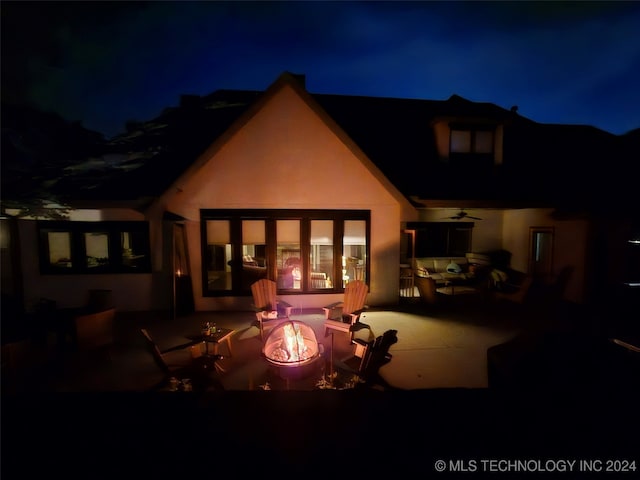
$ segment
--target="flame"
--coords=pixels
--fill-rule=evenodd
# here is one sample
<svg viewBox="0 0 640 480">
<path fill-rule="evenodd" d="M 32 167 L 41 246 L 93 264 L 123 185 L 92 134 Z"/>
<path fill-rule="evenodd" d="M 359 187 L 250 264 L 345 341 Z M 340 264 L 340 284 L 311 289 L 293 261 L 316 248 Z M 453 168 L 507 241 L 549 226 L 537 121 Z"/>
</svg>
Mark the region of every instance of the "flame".
<svg viewBox="0 0 640 480">
<path fill-rule="evenodd" d="M 305 343 L 299 325 L 288 324 L 284 326 L 284 347 L 288 354 L 289 361 L 294 362 L 303 360 L 307 358 L 306 354 L 308 347 Z"/>
<path fill-rule="evenodd" d="M 263 352 L 267 359 L 272 362 L 283 365 L 297 365 L 305 362 L 314 359 L 319 350 L 312 329 L 303 323 L 289 320 L 280 324 L 268 337 L 263 348 Z M 305 336 L 305 332 L 313 336 L 311 337 Z"/>
</svg>

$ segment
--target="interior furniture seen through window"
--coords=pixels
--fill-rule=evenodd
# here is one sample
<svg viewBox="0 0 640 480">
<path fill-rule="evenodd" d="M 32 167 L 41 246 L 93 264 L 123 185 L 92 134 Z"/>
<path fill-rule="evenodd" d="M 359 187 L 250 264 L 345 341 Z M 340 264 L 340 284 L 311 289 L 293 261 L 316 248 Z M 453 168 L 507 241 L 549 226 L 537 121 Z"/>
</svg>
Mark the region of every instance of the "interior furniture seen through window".
<svg viewBox="0 0 640 480">
<path fill-rule="evenodd" d="M 147 273 L 151 271 L 150 257 L 149 226 L 147 222 L 125 221 L 90 222 L 72 221 L 39 221 L 37 225 L 40 251 L 40 271 L 44 274 L 130 273 Z"/>
<path fill-rule="evenodd" d="M 248 295 L 252 283 L 264 277 L 276 281 L 279 292 L 294 293 L 308 293 L 339 292 L 353 279 L 367 280 L 369 249 L 370 211 L 355 210 L 220 210 L 204 209 L 201 213 L 203 292 L 203 296 Z"/>
</svg>

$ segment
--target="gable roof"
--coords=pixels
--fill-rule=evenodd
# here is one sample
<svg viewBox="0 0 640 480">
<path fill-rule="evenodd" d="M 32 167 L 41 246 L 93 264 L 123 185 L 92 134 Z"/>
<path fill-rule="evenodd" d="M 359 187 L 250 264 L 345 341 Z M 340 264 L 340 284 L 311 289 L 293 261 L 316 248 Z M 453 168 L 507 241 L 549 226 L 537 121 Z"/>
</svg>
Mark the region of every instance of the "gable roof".
<svg viewBox="0 0 640 480">
<path fill-rule="evenodd" d="M 81 162 L 74 163 L 74 174 L 68 170 L 57 173 L 57 177 L 47 179 L 51 192 L 71 201 L 124 201 L 143 207 L 164 193 L 184 173 L 197 167 L 196 159 L 206 157 L 203 153 L 219 146 L 231 132 L 230 128 L 239 128 L 284 82 L 293 85 L 304 99 L 337 131 L 363 161 L 370 161 L 370 168 L 377 170 L 407 199 L 474 199 L 482 201 L 505 200 L 543 203 L 567 201 L 564 182 L 575 178 L 576 169 L 600 179 L 605 165 L 617 162 L 624 167 L 625 157 L 619 154 L 620 137 L 589 126 L 540 124 L 491 103 L 473 102 L 454 94 L 447 100 L 405 99 L 308 93 L 300 84 L 300 76 L 285 72 L 265 91 L 219 90 L 205 96 L 184 95 L 179 106 L 167 108 L 152 120 L 127 125 L 127 131 L 100 145 L 102 153 L 90 152 L 86 163 L 92 166 L 81 172 Z M 505 125 L 504 146 L 504 165 L 489 172 L 457 170 L 438 159 L 432 124 L 438 120 L 491 121 Z M 637 135 L 625 137 L 625 149 L 637 149 L 638 139 Z M 11 185 L 3 182 L 3 199 L 11 194 Z M 3 140 L 3 159 L 7 159 Z"/>
<path fill-rule="evenodd" d="M 324 111 L 310 94 L 304 89 L 299 76 L 285 72 L 267 90 L 264 94 L 259 96 L 254 102 L 250 103 L 240 116 L 233 121 L 229 127 L 225 129 L 223 133 L 216 137 L 212 144 L 188 166 L 184 172 L 171 183 L 174 188 L 165 189 L 161 197 L 172 194 L 179 189 L 182 178 L 195 174 L 227 141 L 231 137 L 239 130 L 275 96 L 283 87 L 288 86 L 293 89 L 302 101 L 321 118 L 325 125 L 334 132 L 363 164 L 385 187 L 400 203 L 405 202 L 406 206 L 410 206 L 409 201 L 385 175 L 361 150 L 358 144 L 354 143 L 335 120 Z"/>
</svg>

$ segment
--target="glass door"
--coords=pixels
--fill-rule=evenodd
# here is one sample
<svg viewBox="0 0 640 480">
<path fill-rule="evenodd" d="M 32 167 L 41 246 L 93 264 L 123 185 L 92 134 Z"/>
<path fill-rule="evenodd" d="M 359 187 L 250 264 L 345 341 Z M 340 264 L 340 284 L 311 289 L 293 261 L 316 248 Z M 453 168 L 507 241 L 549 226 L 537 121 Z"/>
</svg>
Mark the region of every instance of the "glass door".
<svg viewBox="0 0 640 480">
<path fill-rule="evenodd" d="M 530 240 L 529 263 L 529 274 L 533 277 L 547 282 L 552 278 L 553 258 L 554 227 L 530 227 Z"/>
</svg>

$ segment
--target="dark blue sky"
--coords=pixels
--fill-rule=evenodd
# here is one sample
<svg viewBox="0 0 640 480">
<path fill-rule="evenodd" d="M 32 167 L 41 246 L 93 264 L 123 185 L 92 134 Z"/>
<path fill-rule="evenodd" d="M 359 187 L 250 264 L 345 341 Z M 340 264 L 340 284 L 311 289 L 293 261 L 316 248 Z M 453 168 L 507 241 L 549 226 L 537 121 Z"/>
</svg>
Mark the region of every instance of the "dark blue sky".
<svg viewBox="0 0 640 480">
<path fill-rule="evenodd" d="M 123 131 L 126 120 L 147 120 L 159 114 L 164 107 L 177 105 L 181 94 L 207 94 L 218 89 L 266 89 L 284 70 L 305 74 L 309 92 L 444 100 L 455 93 L 473 101 L 492 102 L 507 109 L 518 104 L 520 114 L 537 122 L 589 124 L 619 135 L 640 125 L 640 3 L 636 2 L 283 2 L 2 2 L 2 101 L 26 103 L 57 112 L 109 137 Z"/>
</svg>

